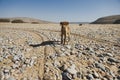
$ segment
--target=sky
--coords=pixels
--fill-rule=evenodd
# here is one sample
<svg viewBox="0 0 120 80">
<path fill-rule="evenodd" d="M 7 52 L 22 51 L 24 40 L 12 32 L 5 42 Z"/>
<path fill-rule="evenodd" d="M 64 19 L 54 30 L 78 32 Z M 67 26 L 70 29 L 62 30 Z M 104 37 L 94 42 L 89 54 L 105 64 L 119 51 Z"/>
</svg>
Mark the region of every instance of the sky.
<svg viewBox="0 0 120 80">
<path fill-rule="evenodd" d="M 120 0 L 0 0 L 0 16 L 1 18 L 16 17 L 26 17 L 35 18 L 48 21 L 58 22 L 62 21 L 79 22 L 90 22 L 94 21 L 98 18 L 106 16 L 115 15 L 120 15 Z"/>
</svg>

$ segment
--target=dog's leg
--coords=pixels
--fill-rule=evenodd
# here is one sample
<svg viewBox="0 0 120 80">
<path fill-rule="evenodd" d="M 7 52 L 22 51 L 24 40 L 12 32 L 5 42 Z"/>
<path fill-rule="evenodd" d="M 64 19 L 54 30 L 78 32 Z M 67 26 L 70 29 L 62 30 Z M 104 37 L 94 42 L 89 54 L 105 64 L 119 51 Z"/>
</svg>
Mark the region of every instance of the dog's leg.
<svg viewBox="0 0 120 80">
<path fill-rule="evenodd" d="M 61 34 L 61 44 L 63 44 L 63 34 Z"/>
</svg>

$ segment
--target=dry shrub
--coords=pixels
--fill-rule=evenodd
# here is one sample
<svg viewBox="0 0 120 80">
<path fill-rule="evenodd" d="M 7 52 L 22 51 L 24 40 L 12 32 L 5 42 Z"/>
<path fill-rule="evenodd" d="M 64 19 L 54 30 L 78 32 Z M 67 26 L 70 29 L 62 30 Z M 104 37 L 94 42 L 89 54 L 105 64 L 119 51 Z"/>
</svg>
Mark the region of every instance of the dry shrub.
<svg viewBox="0 0 120 80">
<path fill-rule="evenodd" d="M 26 23 L 22 20 L 12 20 L 14 21 L 10 21 L 13 23 Z"/>
<path fill-rule="evenodd" d="M 39 24 L 39 22 L 30 22 L 33 24 Z"/>
<path fill-rule="evenodd" d="M 79 26 L 82 26 L 82 24 L 79 24 Z"/>
<path fill-rule="evenodd" d="M 0 19 L 0 22 L 10 22 L 10 20 L 8 19 Z"/>
</svg>

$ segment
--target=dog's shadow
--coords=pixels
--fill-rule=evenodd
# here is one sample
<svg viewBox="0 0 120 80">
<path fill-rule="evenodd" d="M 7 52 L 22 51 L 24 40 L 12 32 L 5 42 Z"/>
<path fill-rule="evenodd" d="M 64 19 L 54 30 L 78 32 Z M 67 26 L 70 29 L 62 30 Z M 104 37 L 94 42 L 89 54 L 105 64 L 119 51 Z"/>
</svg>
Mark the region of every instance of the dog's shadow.
<svg viewBox="0 0 120 80">
<path fill-rule="evenodd" d="M 59 41 L 45 41 L 39 44 L 29 44 L 29 46 L 36 47 L 49 45 L 58 45 L 59 43 Z"/>
</svg>

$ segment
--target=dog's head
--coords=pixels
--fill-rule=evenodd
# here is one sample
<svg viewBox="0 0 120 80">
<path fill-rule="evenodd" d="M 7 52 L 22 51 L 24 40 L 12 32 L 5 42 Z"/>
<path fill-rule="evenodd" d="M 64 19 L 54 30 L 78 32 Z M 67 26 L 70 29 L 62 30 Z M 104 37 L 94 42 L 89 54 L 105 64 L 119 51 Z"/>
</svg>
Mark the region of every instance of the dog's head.
<svg viewBox="0 0 120 80">
<path fill-rule="evenodd" d="M 64 22 L 60 22 L 61 27 L 62 26 L 65 25 L 69 25 L 69 22 L 65 21 Z"/>
</svg>

